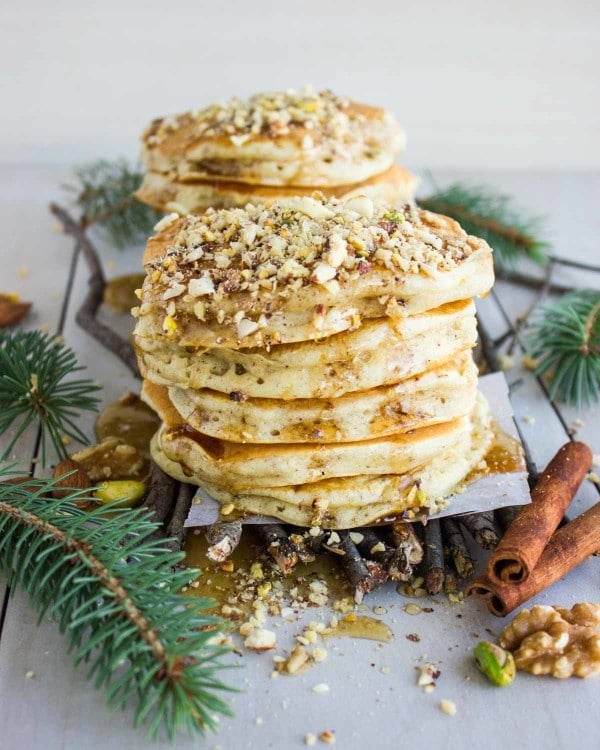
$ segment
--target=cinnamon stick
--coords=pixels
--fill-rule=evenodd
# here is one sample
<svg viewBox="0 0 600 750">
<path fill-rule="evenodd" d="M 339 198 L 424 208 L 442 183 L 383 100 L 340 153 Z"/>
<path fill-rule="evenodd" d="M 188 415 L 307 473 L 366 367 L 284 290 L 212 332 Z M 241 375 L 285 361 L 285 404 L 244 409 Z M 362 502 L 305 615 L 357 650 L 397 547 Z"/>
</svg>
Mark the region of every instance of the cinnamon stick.
<svg viewBox="0 0 600 750">
<path fill-rule="evenodd" d="M 546 548 L 528 577 L 520 583 L 512 584 L 498 583 L 490 580 L 489 576 L 483 575 L 468 586 L 467 592 L 483 599 L 491 613 L 498 616 L 505 616 L 535 595 L 557 581 L 600 549 L 600 502 L 555 532 Z"/>
<path fill-rule="evenodd" d="M 490 555 L 487 566 L 487 578 L 495 585 L 524 582 L 536 566 L 548 542 L 558 526 L 576 492 L 592 464 L 592 453 L 586 444 L 574 441 L 561 447 L 542 474 L 532 493 L 532 502 L 522 507 L 495 550 Z"/>
</svg>

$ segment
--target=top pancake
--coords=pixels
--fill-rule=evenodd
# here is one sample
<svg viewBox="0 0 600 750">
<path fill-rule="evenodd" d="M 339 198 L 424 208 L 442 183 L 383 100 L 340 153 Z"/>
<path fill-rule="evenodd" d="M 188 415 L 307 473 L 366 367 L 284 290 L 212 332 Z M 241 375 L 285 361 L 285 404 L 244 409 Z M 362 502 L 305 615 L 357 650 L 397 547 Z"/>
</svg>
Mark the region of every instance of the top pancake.
<svg viewBox="0 0 600 750">
<path fill-rule="evenodd" d="M 156 226 L 157 234 L 149 239 L 144 259 L 147 275 L 139 295 L 142 304 L 133 313 L 139 317 L 136 335 L 151 331 L 153 337 L 188 347 L 224 346 L 232 349 L 318 339 L 360 326 L 362 318 L 388 317 L 397 319 L 488 292 L 494 280 L 491 250 L 485 241 L 466 234 L 456 221 L 408 205 L 399 210 L 375 205 L 367 197 L 356 197 L 344 202 L 318 195 L 275 201 L 269 207 L 249 205 L 244 209 L 209 210 L 201 216 L 167 217 Z"/>
<path fill-rule="evenodd" d="M 154 120 L 143 135 L 143 160 L 149 170 L 168 173 L 180 182 L 221 179 L 261 185 L 331 186 L 360 182 L 388 169 L 404 145 L 404 134 L 391 114 L 383 109 L 355 102 L 327 91 L 317 93 L 307 87 L 303 90 L 257 94 L 244 101 L 237 98 L 214 104 L 201 110 Z"/>
</svg>

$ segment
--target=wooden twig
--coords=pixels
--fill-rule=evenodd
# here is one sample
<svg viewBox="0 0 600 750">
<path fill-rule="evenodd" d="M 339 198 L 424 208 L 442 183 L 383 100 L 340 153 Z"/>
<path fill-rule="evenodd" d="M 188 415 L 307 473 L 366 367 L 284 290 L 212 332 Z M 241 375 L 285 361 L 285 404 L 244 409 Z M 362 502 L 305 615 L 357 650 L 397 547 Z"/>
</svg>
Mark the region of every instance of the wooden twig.
<svg viewBox="0 0 600 750">
<path fill-rule="evenodd" d="M 499 538 L 494 525 L 493 511 L 488 512 L 474 513 L 459 516 L 457 520 L 464 526 L 477 544 L 484 549 L 488 550 L 498 546 Z"/>
<path fill-rule="evenodd" d="M 167 474 L 156 464 L 152 461 L 149 485 L 149 489 L 142 505 L 146 507 L 152 512 L 152 520 L 156 522 L 164 525 L 171 514 L 176 500 L 178 487 L 178 482 Z M 159 532 L 155 533 L 159 536 L 166 536 L 166 527 Z"/>
<path fill-rule="evenodd" d="M 76 314 L 76 322 L 103 346 L 120 359 L 130 370 L 135 377 L 140 378 L 139 374 L 136 357 L 130 342 L 115 332 L 108 326 L 98 320 L 97 313 L 102 304 L 106 282 L 97 250 L 87 235 L 83 226 L 78 222 L 62 207 L 52 203 L 49 210 L 62 224 L 65 232 L 77 240 L 79 244 L 87 265 L 90 272 L 88 293 Z"/>
<path fill-rule="evenodd" d="M 521 330 L 527 323 L 531 315 L 540 303 L 544 300 L 548 293 L 550 288 L 552 275 L 556 264 L 556 260 L 550 260 L 546 266 L 542 285 L 539 288 L 530 303 L 525 312 L 518 317 L 515 322 L 512 333 L 513 337 L 507 351 L 508 356 L 513 354 L 514 348 L 517 343 L 522 346 L 520 338 Z"/>
<path fill-rule="evenodd" d="M 438 594 L 442 588 L 445 577 L 445 569 L 441 525 L 439 519 L 429 519 L 424 528 L 424 563 L 425 567 L 424 582 L 425 588 L 429 594 Z"/>
<path fill-rule="evenodd" d="M 239 544 L 242 532 L 242 525 L 241 521 L 231 521 L 233 522 L 216 523 L 206 527 L 205 532 L 206 539 L 209 545 L 206 552 L 207 557 L 214 562 L 222 563 L 226 561 Z"/>
<path fill-rule="evenodd" d="M 511 524 L 519 510 L 521 506 L 506 506 L 504 507 L 498 508 L 494 511 L 496 519 L 503 533 L 504 533 Z"/>
<path fill-rule="evenodd" d="M 404 581 L 408 581 L 412 575 L 414 567 L 423 561 L 424 554 L 423 547 L 415 532 L 414 525 L 409 523 L 393 523 L 391 529 L 392 537 L 396 550 L 397 554 L 391 576 L 393 580 Z"/>
<path fill-rule="evenodd" d="M 192 485 L 180 482 L 171 517 L 167 527 L 168 545 L 173 550 L 181 550 L 185 539 L 185 530 L 184 525 L 191 506 L 196 487 Z"/>
<path fill-rule="evenodd" d="M 475 570 L 473 560 L 470 555 L 458 523 L 452 517 L 446 517 L 441 520 L 444 542 L 444 552 L 446 559 L 452 561 L 459 577 L 464 579 L 473 576 Z"/>
<path fill-rule="evenodd" d="M 360 604 L 365 595 L 383 583 L 387 578 L 384 567 L 374 561 L 365 561 L 347 532 L 340 532 L 341 540 L 339 547 L 342 553 L 338 558 L 343 571 L 354 590 L 353 595 L 355 603 Z"/>
<path fill-rule="evenodd" d="M 256 526 L 256 532 L 261 542 L 282 571 L 286 575 L 290 573 L 299 561 L 299 556 L 296 547 L 290 539 L 285 529 L 282 525 L 275 523 L 270 524 L 264 524 Z"/>
</svg>

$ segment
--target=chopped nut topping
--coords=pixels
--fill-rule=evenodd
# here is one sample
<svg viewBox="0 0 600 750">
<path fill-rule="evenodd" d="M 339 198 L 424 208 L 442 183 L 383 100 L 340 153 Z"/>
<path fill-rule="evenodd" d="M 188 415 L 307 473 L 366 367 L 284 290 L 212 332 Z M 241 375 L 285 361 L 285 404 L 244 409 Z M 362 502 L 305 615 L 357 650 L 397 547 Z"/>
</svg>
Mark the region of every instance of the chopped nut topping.
<svg viewBox="0 0 600 750">
<path fill-rule="evenodd" d="M 162 231 L 172 224 L 176 220 L 179 218 L 179 213 L 172 212 L 157 222 L 154 227 L 154 232 L 158 233 Z"/>
<path fill-rule="evenodd" d="M 289 674 L 296 674 L 307 665 L 310 659 L 310 655 L 306 650 L 303 645 L 298 645 L 293 650 L 288 660 L 284 665 L 285 671 Z"/>
<path fill-rule="evenodd" d="M 440 700 L 440 709 L 446 714 L 450 716 L 454 716 L 457 710 L 456 705 L 453 700 L 445 699 Z"/>
<path fill-rule="evenodd" d="M 245 647 L 252 650 L 261 651 L 273 649 L 276 645 L 276 638 L 275 633 L 266 629 L 256 628 L 251 630 L 245 639 L 244 643 Z"/>
<path fill-rule="evenodd" d="M 237 325 L 237 329 L 238 337 L 241 339 L 254 333 L 259 329 L 259 324 L 246 318 L 243 318 Z"/>
<path fill-rule="evenodd" d="M 427 663 L 421 667 L 417 681 L 417 685 L 424 688 L 431 686 L 435 687 L 435 682 L 440 675 L 440 671 L 433 663 Z"/>
<path fill-rule="evenodd" d="M 363 533 L 357 532 L 353 532 L 352 530 L 349 534 L 349 535 L 354 544 L 359 544 L 363 541 L 364 537 Z"/>
<path fill-rule="evenodd" d="M 261 205 L 219 210 L 210 209 L 201 216 L 186 216 L 181 222 L 163 257 L 148 263 L 140 308 L 161 300 L 167 314 L 163 326 L 168 334 L 177 329 L 175 301 L 192 311 L 195 298 L 202 297 L 205 305 L 196 316 L 202 319 L 212 317 L 221 323 L 226 319 L 222 301 L 229 295 L 244 292 L 254 297 L 260 294 L 272 300 L 274 294 L 285 295 L 311 284 L 320 284 L 333 296 L 345 285 L 367 274 L 385 271 L 396 276 L 419 274 L 434 276 L 454 269 L 482 247 L 482 241 L 469 236 L 454 223 L 409 205 L 393 211 L 354 200 L 347 203 L 315 193 L 312 197 L 281 199 L 266 207 Z M 254 321 L 239 307 L 236 322 L 240 338 L 254 334 L 268 322 L 264 316 Z M 391 295 L 387 301 L 390 316 L 398 313 L 398 300 Z M 315 308 L 315 325 L 326 313 L 325 306 Z M 168 300 L 174 303 L 172 309 L 164 304 Z"/>
<path fill-rule="evenodd" d="M 193 297 L 198 297 L 203 295 L 212 294 L 215 290 L 213 281 L 207 276 L 203 275 L 202 277 L 195 279 L 191 279 L 188 285 L 188 293 Z"/>
<path fill-rule="evenodd" d="M 358 113 L 347 113 L 349 101 L 328 91 L 316 92 L 308 86 L 299 91 L 289 89 L 285 92 L 257 93 L 245 101 L 235 97 L 225 102 L 218 102 L 202 110 L 189 112 L 179 116 L 165 118 L 154 123 L 143 136 L 149 145 L 160 143 L 166 136 L 177 131 L 180 127 L 194 123 L 194 132 L 199 136 L 227 136 L 234 145 L 241 146 L 253 136 L 263 133 L 271 137 L 286 136 L 292 128 L 300 127 L 325 136 L 348 141 L 365 118 Z M 314 146 L 314 138 L 307 133 L 302 139 L 302 149 L 309 150 Z"/>
</svg>

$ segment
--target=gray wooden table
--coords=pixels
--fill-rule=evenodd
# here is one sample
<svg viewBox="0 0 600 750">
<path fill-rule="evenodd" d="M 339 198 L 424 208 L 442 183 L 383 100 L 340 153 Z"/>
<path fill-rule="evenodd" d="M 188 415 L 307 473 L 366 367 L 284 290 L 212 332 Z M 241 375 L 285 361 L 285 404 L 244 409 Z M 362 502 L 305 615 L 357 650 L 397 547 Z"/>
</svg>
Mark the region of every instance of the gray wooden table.
<svg viewBox="0 0 600 750">
<path fill-rule="evenodd" d="M 494 689 L 472 668 L 471 651 L 478 639 L 503 627 L 481 604 L 470 600 L 453 606 L 440 596 L 429 602 L 434 612 L 411 616 L 402 611 L 406 601 L 390 586 L 368 598 L 369 607 L 385 607 L 381 617 L 395 632 L 391 644 L 342 639 L 328 643 L 328 659 L 299 677 L 271 679 L 272 663 L 270 654 L 231 657 L 244 668 L 232 671 L 230 678 L 242 691 L 232 699 L 236 718 L 222 721 L 219 734 L 202 739 L 178 738 L 176 748 L 302 748 L 305 733 L 335 729 L 338 747 L 359 750 L 370 744 L 382 748 L 409 747 L 483 747 L 492 750 L 514 747 L 599 748 L 600 679 L 562 681 L 521 675 L 509 689 Z M 83 669 L 74 669 L 54 622 L 44 621 L 39 628 L 22 592 L 9 599 L 0 577 L 0 750 L 82 750 L 108 748 L 135 750 L 151 745 L 141 733 L 132 731 L 128 712 L 110 716 L 104 709 L 103 698 L 85 682 Z M 54 223 L 47 210 L 48 201 L 61 197 L 59 186 L 68 179 L 68 168 L 3 166 L 0 171 L 0 291 L 15 291 L 33 302 L 35 311 L 27 325 L 61 332 L 93 376 L 104 384 L 103 399 L 108 403 L 136 385 L 123 366 L 74 325 L 74 313 L 86 290 L 87 274 L 69 239 L 52 231 Z M 489 183 L 511 193 L 535 212 L 547 215 L 548 234 L 558 255 L 600 263 L 599 174 L 435 173 L 438 185 L 459 177 Z M 515 415 L 540 468 L 567 438 L 566 429 L 575 428 L 578 436 L 600 454 L 600 408 L 585 409 L 580 413 L 551 405 L 539 383 L 520 367 L 518 363 L 507 375 L 509 382 L 523 379 L 513 396 Z M 495 293 L 479 304 L 479 313 L 492 335 L 500 335 L 530 303 L 531 291 L 498 282 Z M 537 598 L 536 602 L 569 605 L 582 600 L 600 601 L 599 558 L 593 558 Z M 103 246 L 103 256 L 108 275 L 137 271 L 141 250 L 118 251 Z M 416 667 L 427 661 L 438 663 L 441 673 L 436 690 L 429 696 L 416 687 Z M 277 623 L 279 652 L 291 647 L 302 623 Z M 21 438 L 14 456 L 28 467 L 36 450 L 33 430 Z M 595 487 L 587 481 L 574 502 L 572 513 L 579 513 L 599 499 Z M 453 718 L 441 712 L 438 704 L 443 697 L 455 701 L 458 712 Z M 600 279 L 571 272 L 561 277 L 599 287 Z M 329 619 L 328 610 L 309 610 L 306 619 Z M 315 683 L 328 683 L 330 691 L 322 695 L 311 691 Z M 92 434 L 92 418 L 82 419 L 83 431 Z M 417 632 L 421 642 L 413 643 L 404 636 Z M 430 188 L 430 179 L 423 179 L 423 192 Z"/>
</svg>

